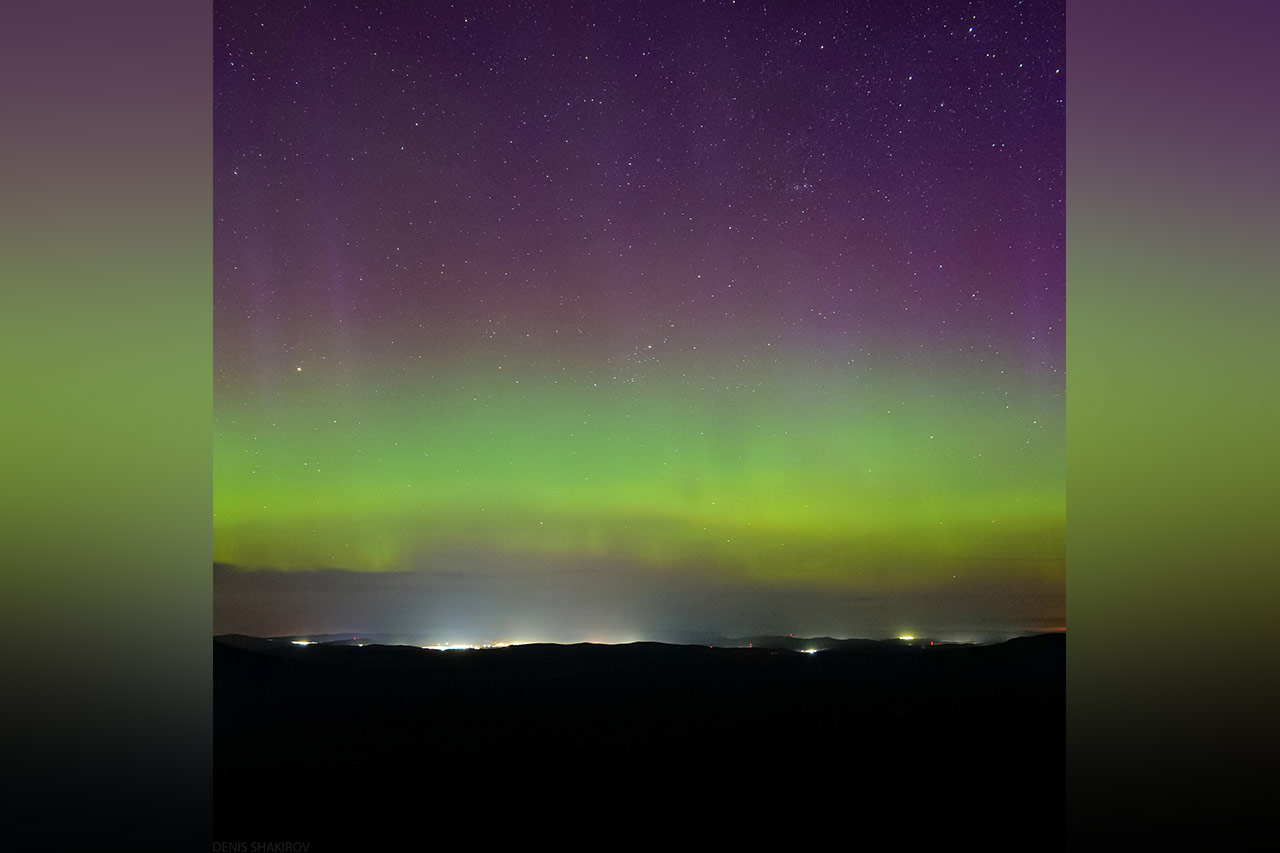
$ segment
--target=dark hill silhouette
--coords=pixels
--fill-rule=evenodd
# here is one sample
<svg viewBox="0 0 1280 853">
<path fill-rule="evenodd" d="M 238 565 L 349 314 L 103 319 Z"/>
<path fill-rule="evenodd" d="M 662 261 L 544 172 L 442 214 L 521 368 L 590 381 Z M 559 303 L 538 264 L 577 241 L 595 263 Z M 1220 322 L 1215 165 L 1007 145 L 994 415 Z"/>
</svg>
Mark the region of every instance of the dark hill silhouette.
<svg viewBox="0 0 1280 853">
<path fill-rule="evenodd" d="M 312 838 L 312 850 L 345 849 L 343 845 L 458 820 L 487 832 L 563 819 L 576 828 L 623 833 L 596 839 L 608 847 L 625 835 L 612 821 L 664 821 L 675 807 L 746 830 L 766 816 L 842 825 L 849 838 L 879 837 L 915 848 L 928 839 L 980 838 L 993 847 L 1061 845 L 1063 817 L 1065 636 L 1048 634 L 987 646 L 910 645 L 898 642 L 803 640 L 804 648 L 828 647 L 812 656 L 785 648 L 715 648 L 657 643 L 549 645 L 441 652 L 398 646 L 294 645 L 284 638 L 217 637 L 214 643 L 215 838 Z"/>
</svg>

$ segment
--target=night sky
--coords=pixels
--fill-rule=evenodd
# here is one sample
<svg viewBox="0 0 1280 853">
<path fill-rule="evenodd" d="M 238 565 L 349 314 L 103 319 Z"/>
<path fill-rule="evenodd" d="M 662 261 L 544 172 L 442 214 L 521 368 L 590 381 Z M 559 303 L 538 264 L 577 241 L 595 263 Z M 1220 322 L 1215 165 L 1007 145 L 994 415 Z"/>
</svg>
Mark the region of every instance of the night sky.
<svg viewBox="0 0 1280 853">
<path fill-rule="evenodd" d="M 214 2 L 214 630 L 264 634 L 413 630 L 460 639 L 640 639 L 659 629 L 961 636 L 1058 628 L 1065 624 L 1064 309 L 1065 24 L 1063 2 L 693 2 L 383 3 Z"/>
</svg>

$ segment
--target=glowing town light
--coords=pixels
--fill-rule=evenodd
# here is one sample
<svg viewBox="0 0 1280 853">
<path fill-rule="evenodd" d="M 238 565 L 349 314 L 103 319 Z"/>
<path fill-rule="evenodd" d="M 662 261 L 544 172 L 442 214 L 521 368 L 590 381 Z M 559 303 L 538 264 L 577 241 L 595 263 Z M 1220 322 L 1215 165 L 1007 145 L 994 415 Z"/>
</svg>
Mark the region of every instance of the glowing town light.
<svg viewBox="0 0 1280 853">
<path fill-rule="evenodd" d="M 478 650 L 507 648 L 526 644 L 522 642 L 492 642 L 494 643 L 472 644 L 446 644 L 424 645 L 418 647 L 425 650 L 441 651 L 460 650 Z"/>
<path fill-rule="evenodd" d="M 295 640 L 290 642 L 295 645 L 306 646 L 315 644 L 315 641 Z"/>
<path fill-rule="evenodd" d="M 897 639 L 906 641 L 910 641 L 915 639 L 915 637 L 911 635 L 902 635 Z"/>
<path fill-rule="evenodd" d="M 806 649 L 801 652 L 805 654 L 811 654 L 809 655 L 816 654 L 819 650 L 817 649 Z"/>
</svg>

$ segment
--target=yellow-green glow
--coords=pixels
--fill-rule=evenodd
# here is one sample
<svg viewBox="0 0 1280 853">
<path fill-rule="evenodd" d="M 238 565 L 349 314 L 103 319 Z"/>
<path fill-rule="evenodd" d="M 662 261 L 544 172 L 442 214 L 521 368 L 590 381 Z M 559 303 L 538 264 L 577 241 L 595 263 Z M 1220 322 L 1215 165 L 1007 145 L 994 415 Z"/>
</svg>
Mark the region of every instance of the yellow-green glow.
<svg viewBox="0 0 1280 853">
<path fill-rule="evenodd" d="M 943 576 L 959 565 L 1018 572 L 1061 571 L 1064 534 L 1061 400 L 1012 382 L 999 393 L 957 374 L 931 379 L 900 377 L 850 385 L 835 371 L 795 364 L 792 369 L 726 385 L 712 376 L 660 375 L 640 383 L 602 382 L 561 372 L 453 370 L 446 379 L 410 375 L 394 387 L 359 387 L 325 400 L 287 388 L 278 398 L 221 402 L 215 436 L 215 560 L 248 566 L 377 570 L 447 567 L 450 553 L 525 553 L 633 563 L 657 571 L 697 570 L 769 580 L 902 586 Z"/>
</svg>

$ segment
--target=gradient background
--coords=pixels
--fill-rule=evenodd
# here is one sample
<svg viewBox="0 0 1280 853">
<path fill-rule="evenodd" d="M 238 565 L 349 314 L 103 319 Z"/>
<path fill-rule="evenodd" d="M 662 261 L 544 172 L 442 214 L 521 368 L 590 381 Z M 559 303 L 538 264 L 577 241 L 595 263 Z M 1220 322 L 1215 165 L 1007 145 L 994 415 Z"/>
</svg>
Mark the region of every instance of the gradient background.
<svg viewBox="0 0 1280 853">
<path fill-rule="evenodd" d="M 25 784 L 9 805 L 45 838 L 70 839 L 65 802 L 77 799 L 89 834 L 143 839 L 208 838 L 209 731 L 211 351 L 211 26 L 208 6 L 134 2 L 101 7 L 43 2 L 7 8 L 2 50 L 4 221 L 0 242 L 5 272 L 0 327 L 8 404 L 4 410 L 4 583 L 6 696 L 6 765 L 24 774 Z M 1070 827 L 1074 835 L 1098 816 L 1126 817 L 1146 841 L 1172 830 L 1186 837 L 1197 815 L 1222 806 L 1231 817 L 1216 832 L 1240 831 L 1260 815 L 1266 789 L 1243 774 L 1274 764 L 1276 541 L 1270 526 L 1276 480 L 1274 370 L 1277 176 L 1270 155 L 1277 132 L 1271 42 L 1278 23 L 1269 3 L 1068 6 L 1068 57 L 1068 529 Z"/>
</svg>

